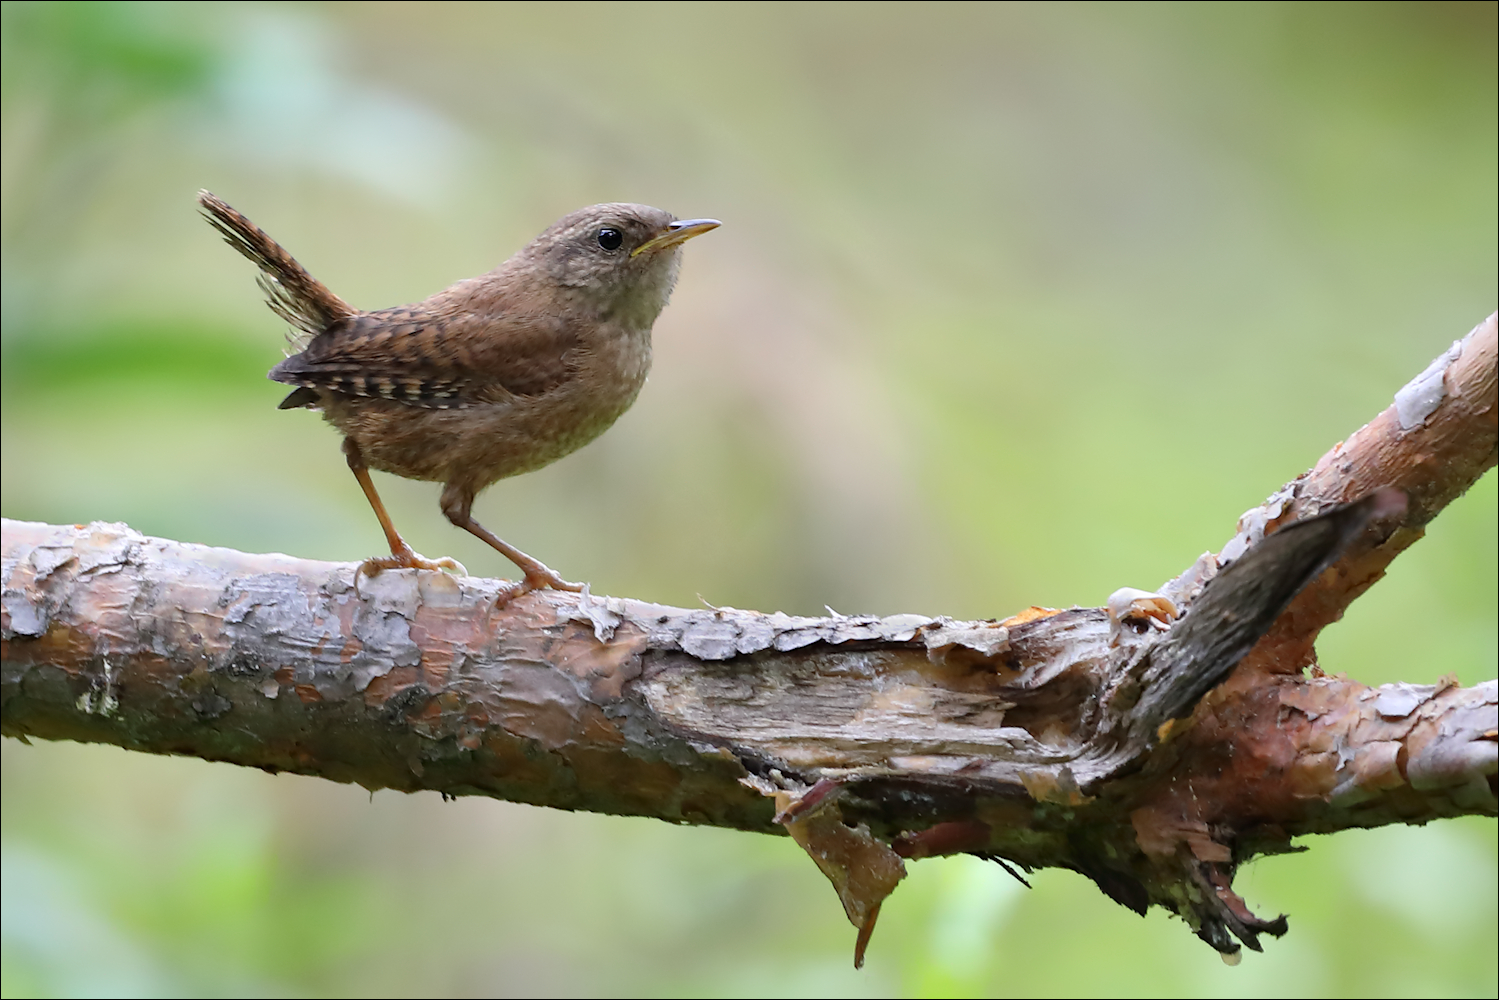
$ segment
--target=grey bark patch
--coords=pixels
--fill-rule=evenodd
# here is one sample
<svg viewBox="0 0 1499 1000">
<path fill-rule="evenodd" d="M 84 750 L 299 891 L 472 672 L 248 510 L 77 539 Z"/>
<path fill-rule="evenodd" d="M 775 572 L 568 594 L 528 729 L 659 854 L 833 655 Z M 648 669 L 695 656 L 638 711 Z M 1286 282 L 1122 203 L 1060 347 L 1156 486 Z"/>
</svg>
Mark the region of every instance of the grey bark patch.
<svg viewBox="0 0 1499 1000">
<path fill-rule="evenodd" d="M 145 537 L 121 523 L 92 522 L 78 538 L 71 549 L 78 562 L 78 575 L 100 572 L 112 573 L 129 564 L 137 553 Z"/>
<path fill-rule="evenodd" d="M 27 638 L 39 638 L 45 634 L 50 624 L 51 616 L 45 608 L 34 604 L 19 593 L 7 592 L 3 598 L 3 606 L 9 618 L 9 624 L 3 631 L 4 638 L 8 640 L 16 637 Z"/>
<path fill-rule="evenodd" d="M 1261 505 L 1246 512 L 1239 518 L 1237 535 L 1224 546 L 1216 560 L 1219 568 L 1225 568 L 1244 554 L 1248 549 L 1262 540 L 1269 522 L 1279 517 L 1287 505 L 1294 497 L 1296 484 L 1292 483 L 1273 494 Z"/>
<path fill-rule="evenodd" d="M 611 606 L 611 599 L 605 598 L 596 599 L 591 594 L 589 586 L 585 584 L 578 598 L 578 610 L 570 615 L 570 620 L 578 621 L 592 626 L 596 640 L 602 644 L 610 641 L 613 637 L 615 630 L 623 620 L 620 610 Z"/>
<path fill-rule="evenodd" d="M 77 573 L 57 574 L 64 567 L 78 568 L 71 545 L 41 545 L 27 550 L 20 557 L 7 560 L 4 569 L 4 589 L 0 601 L 10 620 L 4 629 L 4 638 L 38 638 L 46 634 L 55 615 L 65 600 L 69 582 Z"/>
<path fill-rule="evenodd" d="M 986 657 L 992 657 L 1007 650 L 1009 646 L 1009 630 L 1003 626 L 965 627 L 953 627 L 945 624 L 938 627 L 926 630 L 921 637 L 929 651 L 939 651 L 959 646 L 971 649 Z"/>
<path fill-rule="evenodd" d="M 709 661 L 729 659 L 739 654 L 738 642 L 741 630 L 734 621 L 709 620 L 690 623 L 683 631 L 680 640 L 681 649 L 696 658 Z"/>
<path fill-rule="evenodd" d="M 410 623 L 404 616 L 396 613 L 360 613 L 356 618 L 353 630 L 362 647 L 350 662 L 355 691 L 363 691 L 374 678 L 389 673 L 394 666 L 417 666 L 421 659 L 421 650 L 411 638 Z"/>
<path fill-rule="evenodd" d="M 421 571 L 394 569 L 367 576 L 361 586 L 365 606 L 380 612 L 397 614 L 409 620 L 414 618 L 422 602 L 421 585 L 418 578 Z"/>
<path fill-rule="evenodd" d="M 774 640 L 775 631 L 771 625 L 762 619 L 751 619 L 741 626 L 736 644 L 736 651 L 741 654 L 749 654 L 769 647 Z"/>
<path fill-rule="evenodd" d="M 911 614 L 898 614 L 882 618 L 879 625 L 880 638 L 888 641 L 899 642 L 912 641 L 918 630 L 932 623 L 936 620 L 923 615 Z"/>
<path fill-rule="evenodd" d="M 58 569 L 74 560 L 75 555 L 71 546 L 49 546 L 39 546 L 31 552 L 30 561 L 35 573 L 35 580 L 39 583 L 43 582 Z"/>
<path fill-rule="evenodd" d="M 296 630 L 309 615 L 311 601 L 301 588 L 301 579 L 287 572 L 233 578 L 224 589 L 228 601 L 223 620 L 226 626 L 254 624 L 256 634 L 284 635 Z"/>
<path fill-rule="evenodd" d="M 782 652 L 788 652 L 815 643 L 823 638 L 822 631 L 816 628 L 800 628 L 779 632 L 775 637 L 773 644 L 774 648 Z"/>
<path fill-rule="evenodd" d="M 1375 709 L 1380 716 L 1389 719 L 1404 718 L 1426 701 L 1436 692 L 1433 686 L 1422 686 L 1403 683 L 1397 683 L 1381 688 L 1375 704 Z"/>
<path fill-rule="evenodd" d="M 1174 601 L 1179 608 L 1185 609 L 1202 593 L 1206 586 L 1219 571 L 1218 558 L 1213 552 L 1204 552 L 1190 568 L 1177 577 L 1158 588 L 1158 592 Z"/>
<path fill-rule="evenodd" d="M 1394 401 L 1401 429 L 1408 431 L 1423 424 L 1438 407 L 1446 395 L 1444 378 L 1446 370 L 1461 355 L 1462 341 L 1455 341 L 1449 349 L 1433 361 L 1425 370 L 1396 393 Z"/>
<path fill-rule="evenodd" d="M 325 615 L 321 625 L 315 624 L 311 598 L 303 588 L 301 579 L 291 574 L 272 573 L 232 579 L 225 587 L 223 599 L 227 604 L 223 618 L 225 635 L 231 642 L 230 663 L 248 660 L 272 671 L 282 665 L 305 662 L 317 646 L 338 633 L 337 616 Z"/>
</svg>

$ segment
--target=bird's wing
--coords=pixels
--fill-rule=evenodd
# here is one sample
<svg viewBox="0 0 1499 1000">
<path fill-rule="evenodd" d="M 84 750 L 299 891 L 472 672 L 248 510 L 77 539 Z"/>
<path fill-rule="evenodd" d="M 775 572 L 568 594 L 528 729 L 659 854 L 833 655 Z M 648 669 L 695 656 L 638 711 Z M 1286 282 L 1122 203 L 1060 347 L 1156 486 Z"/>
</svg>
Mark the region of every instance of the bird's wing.
<svg viewBox="0 0 1499 1000">
<path fill-rule="evenodd" d="M 456 408 L 499 402 L 509 397 L 543 395 L 574 376 L 578 345 L 575 331 L 558 316 L 509 310 L 494 302 L 483 313 L 409 306 L 358 314 L 336 323 L 315 338 L 302 353 L 287 358 L 270 371 L 271 379 L 312 390 L 329 390 L 353 396 L 384 398 L 425 408 Z M 295 392 L 286 405 L 304 405 L 309 401 L 294 402 Z"/>
</svg>

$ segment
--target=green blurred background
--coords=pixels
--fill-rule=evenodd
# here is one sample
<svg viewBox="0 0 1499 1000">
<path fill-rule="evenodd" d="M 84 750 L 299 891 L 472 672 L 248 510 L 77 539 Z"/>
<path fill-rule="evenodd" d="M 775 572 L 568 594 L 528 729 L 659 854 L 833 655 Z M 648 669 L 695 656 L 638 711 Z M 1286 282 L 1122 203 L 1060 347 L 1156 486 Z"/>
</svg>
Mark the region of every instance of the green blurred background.
<svg viewBox="0 0 1499 1000">
<path fill-rule="evenodd" d="M 283 389 L 262 376 L 281 354 L 282 328 L 259 301 L 253 272 L 195 216 L 193 193 L 207 186 L 250 215 L 347 300 L 366 309 L 406 302 L 492 267 L 562 213 L 599 200 L 642 201 L 726 225 L 687 248 L 682 284 L 656 329 L 656 369 L 637 406 L 597 443 L 544 471 L 493 488 L 476 510 L 500 534 L 602 593 L 781 610 L 1004 616 L 1029 604 L 1098 604 L 1119 585 L 1154 586 L 1229 538 L 1236 518 L 1388 404 L 1395 390 L 1496 306 L 1496 27 L 1494 3 L 858 5 L 6 4 L 3 10 L 3 514 L 58 523 L 106 519 L 175 539 L 347 561 L 380 552 L 381 536 L 327 429 L 312 413 L 275 411 Z M 852 934 L 828 885 L 790 841 L 474 800 L 455 803 L 106 748 L 3 742 L 3 988 L 4 995 L 382 995 L 1495 995 L 1496 839 L 1491 819 L 1346 833 L 1247 868 L 1239 885 L 1259 912 L 1291 914 L 1291 935 L 1229 969 L 1174 918 L 1135 918 L 1072 873 L 1040 872 L 1029 892 L 973 859 L 922 861 L 886 906 L 863 973 L 851 970 Z M 1322 666 L 1371 682 L 1496 675 L 1496 488 L 1489 474 L 1322 641 Z M 493 575 L 510 568 L 441 518 L 433 485 L 378 479 L 398 524 L 418 549 Z"/>
</svg>

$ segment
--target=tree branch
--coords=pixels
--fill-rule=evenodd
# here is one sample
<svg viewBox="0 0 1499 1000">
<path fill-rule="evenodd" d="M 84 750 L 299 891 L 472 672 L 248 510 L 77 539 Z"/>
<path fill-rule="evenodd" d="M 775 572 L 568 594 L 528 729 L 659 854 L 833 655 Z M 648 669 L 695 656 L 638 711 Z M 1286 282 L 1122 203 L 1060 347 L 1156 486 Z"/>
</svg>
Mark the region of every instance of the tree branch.
<svg viewBox="0 0 1499 1000">
<path fill-rule="evenodd" d="M 1238 863 L 1289 848 L 1294 835 L 1463 814 L 1496 814 L 1496 684 L 1368 687 L 1315 669 L 1313 641 L 1445 507 L 1496 462 L 1495 318 L 1491 317 L 1399 394 L 1394 405 L 1243 519 L 1236 537 L 1153 595 L 1122 591 L 1107 609 L 1032 610 L 1003 622 L 958 622 L 919 616 L 802 618 L 725 609 L 692 610 L 544 590 L 493 610 L 499 582 L 411 571 L 383 573 L 353 590 L 353 566 L 235 552 L 143 537 L 120 525 L 60 526 L 4 521 L 1 722 L 6 735 L 109 743 L 410 791 L 420 789 L 793 835 L 834 884 L 864 948 L 884 898 L 904 874 L 903 859 L 967 851 L 1025 867 L 1071 867 L 1130 909 L 1168 906 L 1225 956 L 1286 925 L 1254 917 L 1230 887 Z"/>
</svg>

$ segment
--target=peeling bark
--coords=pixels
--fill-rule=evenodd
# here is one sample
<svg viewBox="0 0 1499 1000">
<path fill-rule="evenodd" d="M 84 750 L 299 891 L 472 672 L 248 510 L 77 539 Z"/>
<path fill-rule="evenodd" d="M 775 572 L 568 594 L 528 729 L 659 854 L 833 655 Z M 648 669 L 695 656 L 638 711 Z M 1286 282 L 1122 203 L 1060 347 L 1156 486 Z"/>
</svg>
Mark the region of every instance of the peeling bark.
<svg viewBox="0 0 1499 1000">
<path fill-rule="evenodd" d="M 1253 916 L 1231 888 L 1237 864 L 1286 849 L 1297 835 L 1466 814 L 1496 815 L 1496 684 L 1368 687 L 1315 669 L 1313 641 L 1447 505 L 1496 462 L 1495 320 L 1493 316 L 1401 392 L 1389 409 L 1240 521 L 1239 534 L 1153 595 L 1125 591 L 1110 609 L 1032 610 L 1003 622 L 963 622 L 919 616 L 802 618 L 726 609 L 692 610 L 544 590 L 494 610 L 498 581 L 391 570 L 353 587 L 353 565 L 242 553 L 147 538 L 121 525 L 59 526 L 4 522 L 1 718 L 5 735 L 108 743 L 409 791 L 422 789 L 791 835 L 835 885 L 864 951 L 881 903 L 904 874 L 903 860 L 964 851 L 1031 869 L 1071 867 L 1131 910 L 1166 905 L 1225 956 L 1286 924 Z"/>
</svg>

